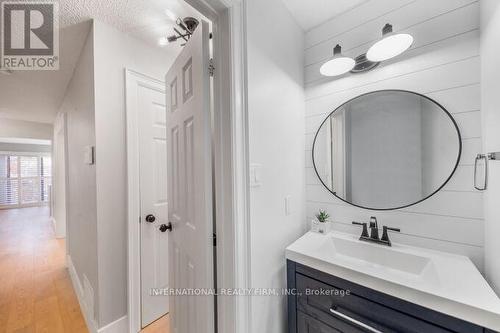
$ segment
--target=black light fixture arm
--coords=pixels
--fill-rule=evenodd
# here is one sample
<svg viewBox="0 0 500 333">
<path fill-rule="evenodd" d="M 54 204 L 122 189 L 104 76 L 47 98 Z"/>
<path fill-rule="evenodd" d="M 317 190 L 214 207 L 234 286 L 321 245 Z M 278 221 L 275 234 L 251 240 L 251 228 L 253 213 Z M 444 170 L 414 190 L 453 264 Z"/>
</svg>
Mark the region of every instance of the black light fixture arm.
<svg viewBox="0 0 500 333">
<path fill-rule="evenodd" d="M 393 26 L 390 24 L 388 23 L 383 27 L 382 32 L 383 36 L 384 36 L 393 32 Z"/>
<path fill-rule="evenodd" d="M 185 17 L 184 19 L 178 18 L 176 22 L 177 27 L 173 28 L 175 34 L 168 36 L 167 39 L 170 43 L 177 41 L 179 39 L 183 39 L 185 43 L 188 41 L 196 29 L 200 22 L 196 18 L 190 17 Z"/>
<path fill-rule="evenodd" d="M 340 55 L 341 53 L 342 48 L 341 47 L 338 43 L 334 48 L 333 50 L 333 54 L 334 56 L 336 55 Z"/>
<path fill-rule="evenodd" d="M 177 28 L 173 28 L 173 29 L 177 34 L 178 35 L 177 38 L 181 38 L 185 40 L 187 42 L 191 35 L 191 33 L 187 33 L 185 34 L 181 33 Z"/>
</svg>

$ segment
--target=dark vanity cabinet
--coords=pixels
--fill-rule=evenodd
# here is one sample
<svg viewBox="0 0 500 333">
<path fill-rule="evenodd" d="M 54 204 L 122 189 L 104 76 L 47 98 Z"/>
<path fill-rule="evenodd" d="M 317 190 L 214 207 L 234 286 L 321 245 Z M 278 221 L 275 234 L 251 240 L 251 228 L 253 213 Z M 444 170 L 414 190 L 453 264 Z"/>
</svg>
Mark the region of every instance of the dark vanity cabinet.
<svg viewBox="0 0 500 333">
<path fill-rule="evenodd" d="M 288 300 L 288 311 L 289 333 L 380 333 L 443 333 L 447 332 L 466 333 L 479 333 L 492 332 L 476 325 L 461 320 L 402 300 L 376 291 L 288 260 L 287 265 L 287 273 L 289 293 Z"/>
</svg>

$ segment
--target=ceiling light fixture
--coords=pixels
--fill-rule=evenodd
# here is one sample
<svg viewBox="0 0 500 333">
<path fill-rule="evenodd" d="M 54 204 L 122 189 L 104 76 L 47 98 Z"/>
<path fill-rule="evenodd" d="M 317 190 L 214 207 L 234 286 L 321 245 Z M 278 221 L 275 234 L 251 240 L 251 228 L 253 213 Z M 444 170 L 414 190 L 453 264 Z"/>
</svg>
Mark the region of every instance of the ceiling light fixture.
<svg viewBox="0 0 500 333">
<path fill-rule="evenodd" d="M 382 30 L 383 34 L 383 38 L 377 42 L 368 50 L 367 55 L 367 59 L 373 62 L 379 62 L 387 60 L 397 56 L 401 54 L 410 48 L 413 43 L 414 39 L 410 34 L 398 33 L 400 34 L 394 34 L 392 25 L 386 24 Z"/>
<path fill-rule="evenodd" d="M 175 19 L 177 27 L 173 28 L 175 34 L 168 36 L 161 37 L 158 42 L 159 46 L 164 46 L 169 43 L 173 43 L 179 39 L 181 39 L 185 42 L 187 42 L 194 32 L 199 23 L 198 19 L 191 17 L 187 17 L 183 19 L 179 18 Z M 184 42 L 181 46 L 185 46 Z"/>
<path fill-rule="evenodd" d="M 322 65 L 320 69 L 320 73 L 325 76 L 338 76 L 346 73 L 350 71 L 354 68 L 355 64 L 355 60 L 349 57 L 342 56 L 341 47 L 338 43 L 334 49 L 333 58 L 328 61 Z"/>
</svg>

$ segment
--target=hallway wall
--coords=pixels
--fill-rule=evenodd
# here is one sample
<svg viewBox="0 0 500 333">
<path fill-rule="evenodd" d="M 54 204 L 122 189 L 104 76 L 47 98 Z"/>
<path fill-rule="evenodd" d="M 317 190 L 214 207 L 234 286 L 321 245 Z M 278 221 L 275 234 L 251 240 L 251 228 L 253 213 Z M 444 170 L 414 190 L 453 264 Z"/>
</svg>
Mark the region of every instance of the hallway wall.
<svg viewBox="0 0 500 333">
<path fill-rule="evenodd" d="M 261 185 L 250 188 L 251 288 L 286 288 L 285 248 L 302 235 L 306 228 L 305 211 L 305 178 L 304 138 L 300 135 L 304 130 L 304 114 L 303 63 L 304 33 L 280 0 L 253 0 L 247 2 L 248 74 L 248 111 L 249 155 L 250 163 L 260 165 Z M 252 332 L 284 332 L 286 327 L 286 300 L 284 296 L 252 297 Z M 285 212 L 285 197 L 289 197 L 289 214 Z"/>
<path fill-rule="evenodd" d="M 126 315 L 127 311 L 127 185 L 125 85 L 125 67 L 162 80 L 175 57 L 170 47 L 162 49 L 148 45 L 103 23 L 94 21 L 95 87 L 96 175 L 97 211 L 97 224 L 99 291 L 99 316 L 98 321 L 101 327 Z"/>
<path fill-rule="evenodd" d="M 60 111 L 66 114 L 67 138 L 66 156 L 67 164 L 67 241 L 69 245 L 69 254 L 83 289 L 83 295 L 91 325 L 98 329 L 114 321 L 126 319 L 127 311 L 127 200 L 125 80 L 125 69 L 129 68 L 161 80 L 175 57 L 174 51 L 150 46 L 103 23 L 94 20 Z M 95 163 L 91 165 L 84 163 L 84 151 L 87 146 L 95 146 Z M 57 213 L 65 203 L 58 201 Z M 64 121 L 58 118 L 58 132 Z M 59 133 L 54 133 L 55 139 Z"/>
<path fill-rule="evenodd" d="M 95 165 L 89 165 L 84 163 L 83 155 L 85 146 L 95 146 L 94 60 L 94 45 L 93 28 L 91 28 L 85 43 L 62 105 L 59 111 L 67 114 L 67 147 L 68 197 L 67 208 L 68 216 L 67 235 L 68 251 L 80 281 L 86 281 L 87 299 L 93 317 L 97 319 L 98 309 L 98 304 L 94 303 L 99 291 L 98 276 L 97 230 L 96 197 L 96 170 Z"/>
<path fill-rule="evenodd" d="M 94 326 L 99 328 L 117 320 L 123 319 L 127 314 L 127 195 L 125 92 L 125 69 L 129 68 L 161 80 L 175 57 L 171 50 L 152 47 L 105 24 L 94 20 L 89 34 L 60 112 L 67 114 L 67 158 L 68 198 L 67 233 L 70 255 L 83 288 L 84 297 Z M 91 165 L 84 163 L 84 151 L 87 146 L 95 146 L 95 163 Z M 58 130 L 63 125 L 58 123 Z"/>
</svg>

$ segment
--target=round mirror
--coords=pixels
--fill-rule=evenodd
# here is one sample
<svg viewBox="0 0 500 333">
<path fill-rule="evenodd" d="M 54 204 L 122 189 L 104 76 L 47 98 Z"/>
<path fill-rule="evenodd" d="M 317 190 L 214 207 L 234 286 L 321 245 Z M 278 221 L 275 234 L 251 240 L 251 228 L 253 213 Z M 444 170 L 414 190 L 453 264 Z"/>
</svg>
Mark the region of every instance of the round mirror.
<svg viewBox="0 0 500 333">
<path fill-rule="evenodd" d="M 417 203 L 430 197 L 442 188 L 450 179 L 458 165 L 461 154 L 461 136 L 456 123 L 450 114 L 440 105 L 428 97 L 412 92 L 397 90 L 385 90 L 372 92 L 356 97 L 337 108 L 324 120 L 316 134 L 313 146 L 313 162 L 316 173 L 324 186 L 337 197 L 353 205 L 367 209 L 384 210 L 403 208 Z"/>
</svg>

